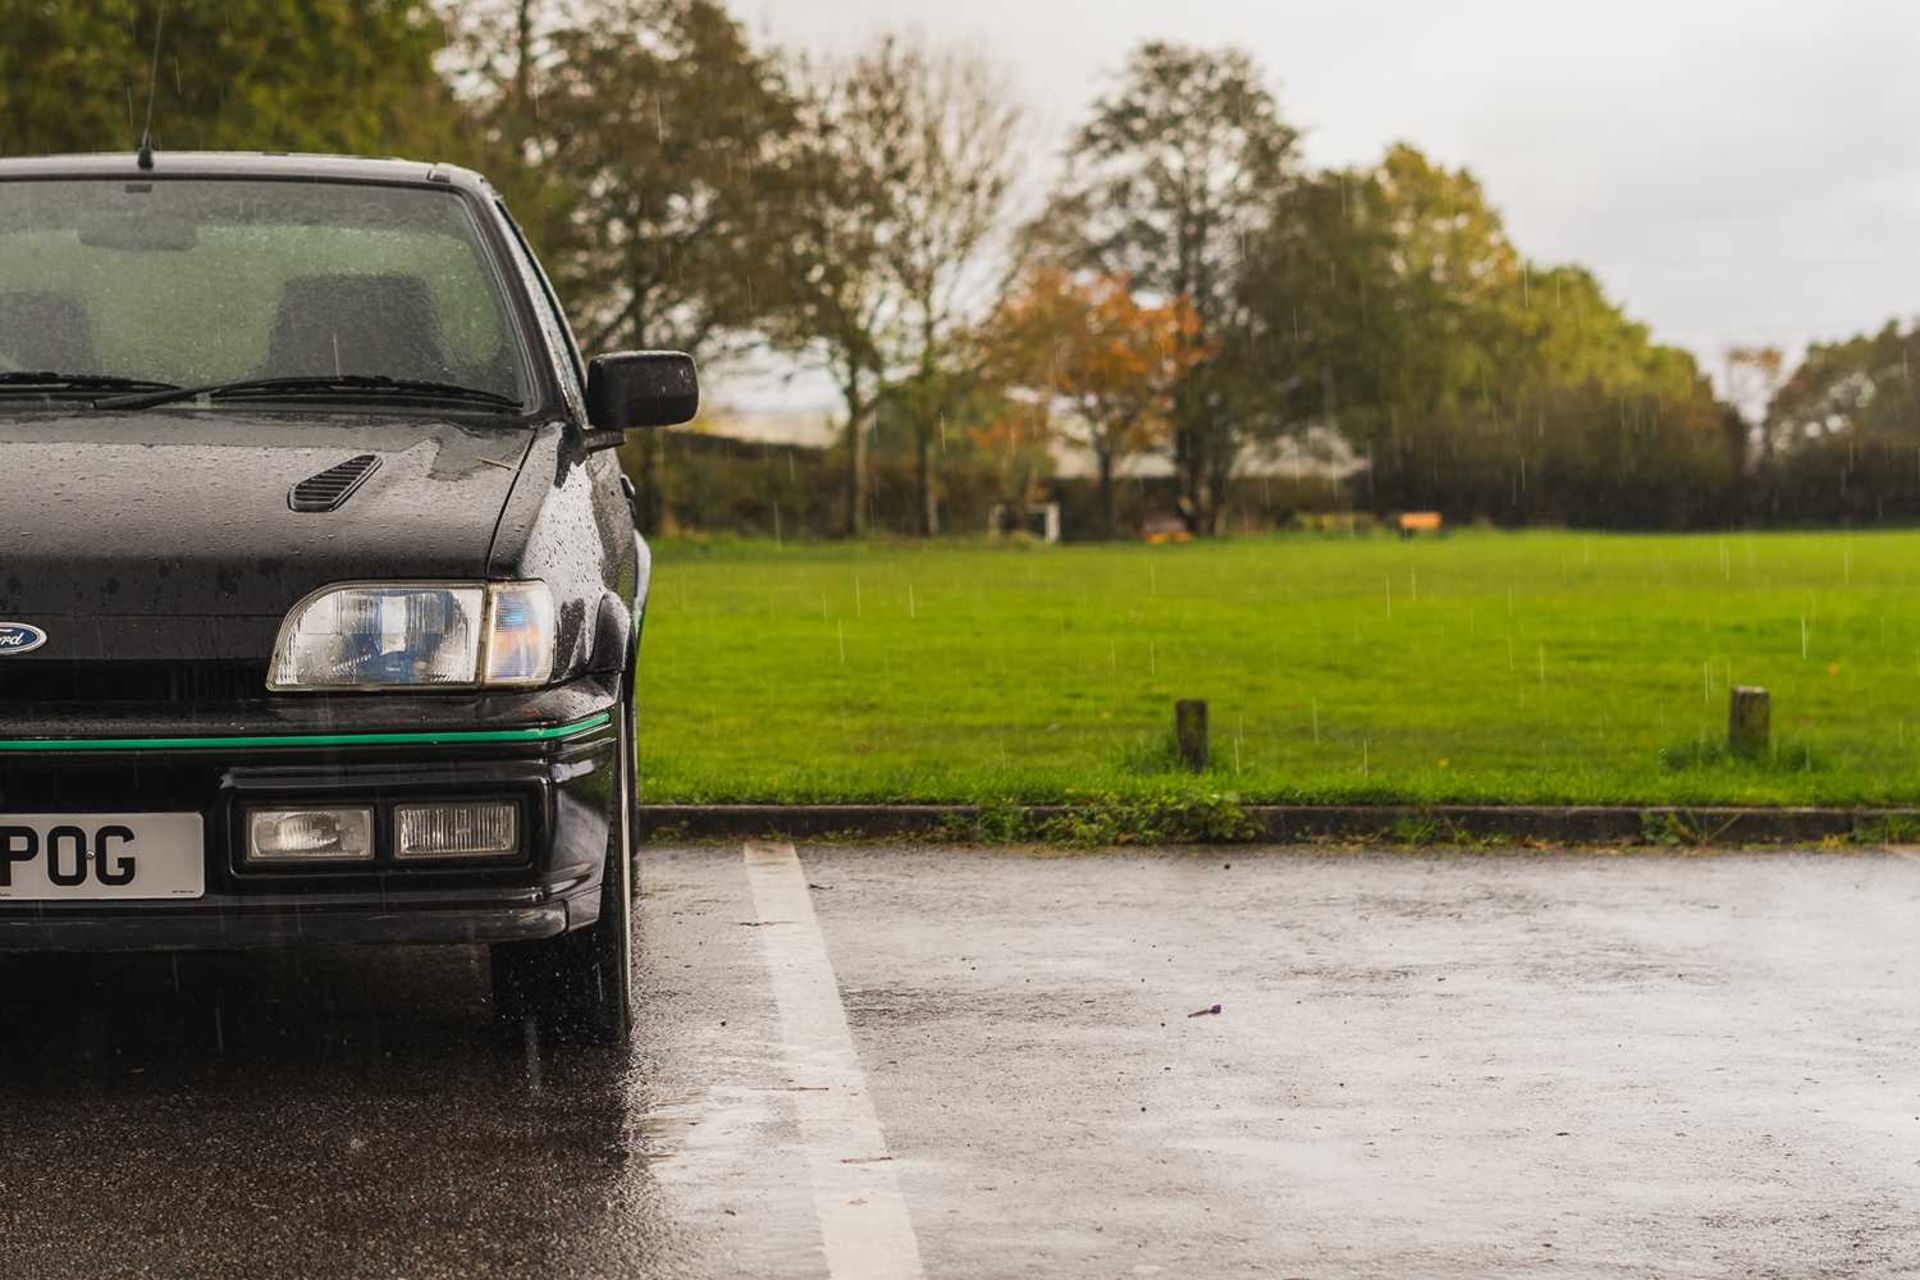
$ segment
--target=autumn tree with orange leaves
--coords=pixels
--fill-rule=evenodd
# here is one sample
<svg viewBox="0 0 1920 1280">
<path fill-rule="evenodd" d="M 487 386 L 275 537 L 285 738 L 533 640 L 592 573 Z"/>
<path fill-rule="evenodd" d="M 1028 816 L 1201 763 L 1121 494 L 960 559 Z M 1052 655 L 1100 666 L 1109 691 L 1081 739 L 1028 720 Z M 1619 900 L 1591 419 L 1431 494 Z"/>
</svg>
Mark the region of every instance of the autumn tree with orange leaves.
<svg viewBox="0 0 1920 1280">
<path fill-rule="evenodd" d="M 1150 303 L 1136 296 L 1129 277 L 1114 275 L 1077 276 L 1059 267 L 1043 267 L 1030 272 L 1002 305 L 988 327 L 992 362 L 1005 382 L 1028 393 L 1056 435 L 1089 451 L 1096 460 L 1103 536 L 1114 537 L 1117 527 L 1114 479 L 1118 464 L 1164 443 L 1169 435 L 1174 393 L 1187 372 L 1211 354 L 1200 336 L 1201 321 L 1192 303 L 1182 296 Z"/>
<path fill-rule="evenodd" d="M 1037 483 L 1050 467 L 1050 443 L 1053 437 L 1052 405 L 1018 388 L 983 386 L 976 403 L 974 422 L 966 428 L 967 438 L 993 471 L 997 501 L 1010 511 L 1018 512 L 1037 499 Z"/>
</svg>

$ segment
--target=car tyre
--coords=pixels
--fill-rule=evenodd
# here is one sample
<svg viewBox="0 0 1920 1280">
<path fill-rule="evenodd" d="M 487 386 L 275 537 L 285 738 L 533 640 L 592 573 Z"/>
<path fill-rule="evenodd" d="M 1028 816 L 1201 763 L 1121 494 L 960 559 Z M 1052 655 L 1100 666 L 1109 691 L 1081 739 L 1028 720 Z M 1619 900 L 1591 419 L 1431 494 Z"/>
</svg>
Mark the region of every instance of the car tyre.
<svg viewBox="0 0 1920 1280">
<path fill-rule="evenodd" d="M 616 744 L 619 794 L 613 807 L 614 824 L 602 879 L 599 920 L 591 926 L 539 941 L 495 944 L 490 950 L 495 1011 L 505 1021 L 523 1023 L 530 1015 L 537 1024 L 566 1038 L 613 1047 L 629 1042 L 632 1030 L 633 812 L 637 788 L 633 710 L 630 693 L 619 705 Z"/>
</svg>

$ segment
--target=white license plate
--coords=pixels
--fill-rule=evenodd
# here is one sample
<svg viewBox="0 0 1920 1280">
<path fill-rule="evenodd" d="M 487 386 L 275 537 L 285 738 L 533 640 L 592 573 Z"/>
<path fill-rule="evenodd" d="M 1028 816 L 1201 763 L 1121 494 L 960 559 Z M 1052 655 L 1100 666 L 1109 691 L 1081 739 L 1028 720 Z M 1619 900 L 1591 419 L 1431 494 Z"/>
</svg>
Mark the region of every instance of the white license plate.
<svg viewBox="0 0 1920 1280">
<path fill-rule="evenodd" d="M 196 813 L 69 814 L 63 815 L 0 813 L 0 901 L 199 898 L 205 893 L 205 855 L 202 817 Z"/>
</svg>

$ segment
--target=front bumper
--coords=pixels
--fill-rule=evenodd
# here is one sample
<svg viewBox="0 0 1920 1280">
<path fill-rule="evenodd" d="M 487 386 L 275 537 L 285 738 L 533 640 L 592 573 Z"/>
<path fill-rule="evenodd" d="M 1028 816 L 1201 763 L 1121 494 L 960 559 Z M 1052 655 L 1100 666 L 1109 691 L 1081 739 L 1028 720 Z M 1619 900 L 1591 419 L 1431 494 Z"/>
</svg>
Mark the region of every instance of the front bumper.
<svg viewBox="0 0 1920 1280">
<path fill-rule="evenodd" d="M 395 724 L 392 704 L 339 699 L 324 723 L 294 727 L 277 718 L 204 725 L 90 722 L 84 735 L 22 737 L 0 730 L 0 813 L 199 812 L 205 835 L 205 896 L 189 900 L 0 902 L 0 951 L 154 950 L 346 943 L 483 943 L 538 939 L 586 926 L 598 919 L 601 880 L 618 818 L 616 686 L 591 680 L 564 699 L 525 700 L 520 709 L 537 715 L 563 706 L 571 718 L 556 722 L 506 714 L 496 707 L 457 726 L 443 714 L 428 728 Z M 489 862 L 399 864 L 383 853 L 373 864 L 297 868 L 249 866 L 243 858 L 243 813 L 254 804 L 371 804 L 384 813 L 394 803 L 467 798 L 511 799 L 521 806 L 521 856 Z"/>
</svg>

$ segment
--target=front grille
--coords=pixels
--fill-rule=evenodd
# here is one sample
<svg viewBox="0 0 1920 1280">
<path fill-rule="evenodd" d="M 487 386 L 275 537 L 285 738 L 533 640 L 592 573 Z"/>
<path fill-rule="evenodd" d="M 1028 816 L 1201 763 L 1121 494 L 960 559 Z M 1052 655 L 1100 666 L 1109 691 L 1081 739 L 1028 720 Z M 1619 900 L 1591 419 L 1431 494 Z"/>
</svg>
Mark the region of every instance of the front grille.
<svg viewBox="0 0 1920 1280">
<path fill-rule="evenodd" d="M 230 707 L 258 703 L 266 698 L 266 665 L 241 661 L 0 661 L 0 709 L 41 709 L 68 706 L 105 707 Z"/>
</svg>

